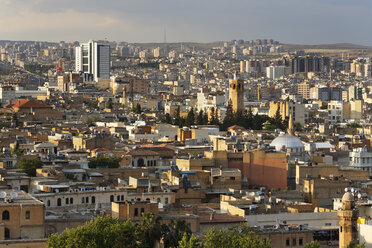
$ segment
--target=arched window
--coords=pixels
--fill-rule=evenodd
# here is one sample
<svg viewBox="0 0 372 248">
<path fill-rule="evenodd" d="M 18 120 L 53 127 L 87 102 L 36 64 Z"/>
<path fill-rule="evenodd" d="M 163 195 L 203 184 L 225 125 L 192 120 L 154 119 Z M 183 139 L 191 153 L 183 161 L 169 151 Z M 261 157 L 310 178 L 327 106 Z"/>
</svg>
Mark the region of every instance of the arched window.
<svg viewBox="0 0 372 248">
<path fill-rule="evenodd" d="M 110 198 L 110 202 L 114 202 L 114 195 L 111 195 Z"/>
<path fill-rule="evenodd" d="M 69 203 L 69 198 L 66 198 L 65 201 L 66 205 L 70 204 Z"/>
<path fill-rule="evenodd" d="M 73 198 L 70 198 L 70 204 L 73 204 Z"/>
<path fill-rule="evenodd" d="M 139 158 L 137 162 L 137 167 L 144 167 L 145 163 L 143 158 Z"/>
<path fill-rule="evenodd" d="M 121 201 L 124 201 L 124 195 L 121 195 Z"/>
<path fill-rule="evenodd" d="M 5 239 L 9 239 L 10 237 L 10 232 L 8 228 L 5 228 L 4 231 L 4 237 Z"/>
<path fill-rule="evenodd" d="M 91 204 L 95 204 L 95 196 L 92 196 L 91 202 L 93 203 Z"/>
<path fill-rule="evenodd" d="M 10 220 L 10 216 L 9 211 L 5 210 L 4 212 L 3 210 L 2 216 L 2 220 Z"/>
<path fill-rule="evenodd" d="M 49 208 L 51 203 L 50 200 L 47 200 L 47 205 Z"/>
<path fill-rule="evenodd" d="M 120 195 L 117 195 L 117 202 L 121 201 L 120 200 Z"/>
<path fill-rule="evenodd" d="M 57 206 L 61 206 L 61 198 L 58 198 L 57 201 Z"/>
<path fill-rule="evenodd" d="M 86 204 L 90 203 L 89 202 L 89 197 L 86 197 Z"/>
</svg>

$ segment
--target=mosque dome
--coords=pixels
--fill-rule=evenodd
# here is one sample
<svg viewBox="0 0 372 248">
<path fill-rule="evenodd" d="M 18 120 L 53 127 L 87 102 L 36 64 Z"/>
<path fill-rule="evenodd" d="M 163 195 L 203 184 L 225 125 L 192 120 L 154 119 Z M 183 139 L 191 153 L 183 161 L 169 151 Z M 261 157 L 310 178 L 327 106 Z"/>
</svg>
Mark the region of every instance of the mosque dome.
<svg viewBox="0 0 372 248">
<path fill-rule="evenodd" d="M 304 151 L 304 146 L 302 142 L 298 137 L 288 134 L 283 134 L 285 135 L 281 135 L 276 138 L 271 142 L 270 146 L 275 147 L 276 150 L 279 151 L 283 151 L 285 150 L 291 152 L 300 152 Z"/>
<path fill-rule="evenodd" d="M 349 202 L 354 201 L 354 196 L 351 194 L 353 193 L 347 192 L 343 195 L 342 200 L 342 202 Z"/>
</svg>

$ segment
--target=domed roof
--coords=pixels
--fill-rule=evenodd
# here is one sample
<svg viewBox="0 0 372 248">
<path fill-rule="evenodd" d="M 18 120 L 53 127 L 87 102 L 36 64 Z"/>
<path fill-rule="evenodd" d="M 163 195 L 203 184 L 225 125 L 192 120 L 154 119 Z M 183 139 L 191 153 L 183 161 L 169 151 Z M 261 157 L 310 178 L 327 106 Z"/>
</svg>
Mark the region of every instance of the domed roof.
<svg viewBox="0 0 372 248">
<path fill-rule="evenodd" d="M 281 135 L 276 138 L 271 142 L 270 146 L 273 146 L 278 150 L 282 149 L 283 147 L 288 148 L 304 148 L 304 146 L 302 142 L 298 137 L 288 134 L 283 134 L 285 135 Z"/>
<path fill-rule="evenodd" d="M 351 194 L 353 193 L 347 192 L 343 195 L 342 200 L 342 202 L 350 201 L 348 202 L 354 201 L 354 196 Z"/>
</svg>

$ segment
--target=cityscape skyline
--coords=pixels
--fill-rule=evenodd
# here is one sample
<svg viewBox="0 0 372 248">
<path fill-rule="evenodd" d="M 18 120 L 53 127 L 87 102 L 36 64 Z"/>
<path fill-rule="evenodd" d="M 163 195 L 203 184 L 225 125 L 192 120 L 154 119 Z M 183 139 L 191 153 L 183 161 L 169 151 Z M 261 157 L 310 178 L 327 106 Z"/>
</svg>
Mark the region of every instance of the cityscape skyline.
<svg viewBox="0 0 372 248">
<path fill-rule="evenodd" d="M 8 28 L 0 30 L 0 36 L 7 40 L 42 40 L 57 42 L 61 40 L 72 41 L 76 40 L 105 39 L 111 40 L 143 43 L 150 42 L 164 42 L 164 29 L 166 29 L 168 42 L 210 42 L 237 39 L 249 39 L 272 38 L 284 43 L 299 44 L 319 44 L 350 43 L 368 46 L 372 45 L 370 33 L 363 31 L 368 29 L 368 17 L 372 7 L 370 1 L 360 0 L 351 2 L 330 0 L 309 2 L 288 0 L 278 2 L 271 0 L 257 2 L 253 1 L 241 1 L 237 0 L 232 2 L 215 1 L 211 3 L 206 1 L 201 2 L 191 1 L 184 2 L 164 1 L 154 3 L 146 0 L 132 2 L 111 0 L 104 2 L 83 0 L 76 2 L 68 0 L 63 2 L 57 1 L 34 0 L 30 1 L 18 0 L 14 1 L 0 0 L 0 25 Z"/>
</svg>

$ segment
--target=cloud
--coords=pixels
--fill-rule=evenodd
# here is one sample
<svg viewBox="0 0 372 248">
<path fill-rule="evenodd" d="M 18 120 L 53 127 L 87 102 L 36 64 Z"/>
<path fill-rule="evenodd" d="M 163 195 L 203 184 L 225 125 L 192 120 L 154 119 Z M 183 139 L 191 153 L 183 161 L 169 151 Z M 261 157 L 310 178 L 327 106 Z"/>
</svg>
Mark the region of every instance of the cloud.
<svg viewBox="0 0 372 248">
<path fill-rule="evenodd" d="M 131 0 L 0 0 L 0 36 L 6 39 L 49 40 L 53 41 L 64 40 L 110 39 L 120 41 L 141 42 L 162 41 L 164 28 L 167 28 L 167 41 L 206 41 L 242 39 L 273 38 L 283 42 L 302 43 L 318 43 L 351 42 L 371 45 L 372 35 L 369 31 L 369 17 L 372 10 L 372 0 L 355 0 L 351 1 L 339 0 L 229 0 Z"/>
</svg>

